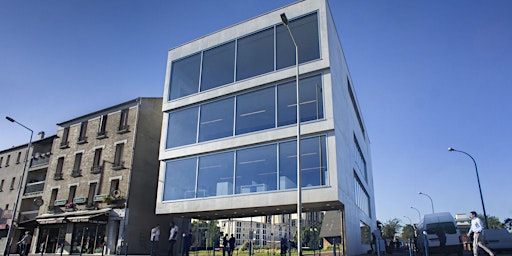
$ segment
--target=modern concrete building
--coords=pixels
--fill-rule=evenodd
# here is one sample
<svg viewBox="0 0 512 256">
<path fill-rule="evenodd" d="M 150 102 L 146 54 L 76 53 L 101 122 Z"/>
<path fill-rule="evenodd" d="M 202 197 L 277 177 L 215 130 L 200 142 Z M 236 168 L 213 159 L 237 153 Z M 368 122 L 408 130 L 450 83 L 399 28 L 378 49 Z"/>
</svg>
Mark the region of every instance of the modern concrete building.
<svg viewBox="0 0 512 256">
<path fill-rule="evenodd" d="M 245 21 L 169 50 L 164 93 L 162 135 L 160 145 L 160 167 L 157 203 L 157 213 L 202 219 L 221 219 L 250 216 L 260 216 L 295 212 L 297 207 L 297 137 L 295 67 L 295 49 L 288 31 L 281 21 L 280 14 L 285 13 L 290 21 L 289 25 L 299 48 L 300 77 L 299 82 L 300 99 L 302 202 L 303 212 L 339 210 L 342 227 L 342 249 L 346 255 L 355 255 L 369 250 L 367 230 L 374 229 L 376 224 L 372 168 L 369 138 L 327 0 L 304 0 Z"/>
<path fill-rule="evenodd" d="M 114 254 L 118 253 L 139 254 L 148 254 L 150 245 L 150 229 L 157 224 L 162 224 L 163 228 L 171 221 L 171 216 L 155 216 L 155 202 L 158 171 L 158 152 L 162 119 L 161 98 L 138 98 L 66 121 L 58 124 L 57 136 L 52 147 L 44 193 L 42 195 L 42 206 L 36 219 L 38 226 L 34 233 L 34 240 L 31 253 L 95 254 Z M 41 253 L 41 243 L 45 247 Z"/>
</svg>

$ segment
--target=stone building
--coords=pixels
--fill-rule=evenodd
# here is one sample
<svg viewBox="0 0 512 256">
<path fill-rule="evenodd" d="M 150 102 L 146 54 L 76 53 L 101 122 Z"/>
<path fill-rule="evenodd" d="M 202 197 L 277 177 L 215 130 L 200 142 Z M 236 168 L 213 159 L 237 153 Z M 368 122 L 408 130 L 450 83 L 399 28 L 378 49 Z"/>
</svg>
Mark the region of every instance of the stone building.
<svg viewBox="0 0 512 256">
<path fill-rule="evenodd" d="M 161 108 L 162 98 L 137 98 L 132 100 L 69 120 L 58 124 L 57 136 L 52 147 L 45 188 L 42 198 L 43 203 L 36 220 L 39 225 L 35 232 L 32 253 L 42 253 L 87 254 L 114 254 L 118 253 L 145 254 L 149 253 L 149 234 L 152 227 L 160 223 L 164 228 L 171 219 L 167 216 L 155 216 L 155 202 L 159 163 L 158 153 L 162 115 Z"/>
</svg>

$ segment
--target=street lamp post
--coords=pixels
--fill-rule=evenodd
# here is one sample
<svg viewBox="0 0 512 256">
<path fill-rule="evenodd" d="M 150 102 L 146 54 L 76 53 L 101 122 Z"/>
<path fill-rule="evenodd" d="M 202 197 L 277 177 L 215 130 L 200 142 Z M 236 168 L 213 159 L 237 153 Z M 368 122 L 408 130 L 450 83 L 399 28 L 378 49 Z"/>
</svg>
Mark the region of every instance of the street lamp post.
<svg viewBox="0 0 512 256">
<path fill-rule="evenodd" d="M 412 206 L 409 208 L 416 210 L 417 211 L 419 220 L 418 220 L 420 223 L 421 219 L 421 215 L 420 211 L 416 208 Z"/>
<path fill-rule="evenodd" d="M 433 214 L 434 212 L 434 206 L 432 198 L 427 194 L 422 192 L 418 192 L 418 194 L 426 196 L 430 199 L 432 211 Z"/>
<path fill-rule="evenodd" d="M 287 28 L 291 38 L 295 47 L 296 73 L 296 109 L 297 131 L 296 143 L 297 145 L 297 219 L 297 252 L 299 256 L 303 255 L 302 254 L 302 240 L 301 229 L 302 225 L 301 221 L 302 209 L 302 200 L 301 177 L 301 163 L 300 159 L 301 153 L 300 142 L 301 138 L 300 113 L 300 105 L 299 82 L 299 63 L 298 46 L 293 35 L 289 26 L 289 22 L 287 18 L 285 12 L 280 15 L 283 25 Z"/>
<path fill-rule="evenodd" d="M 485 222 L 485 228 L 487 229 L 489 228 L 488 224 L 488 220 L 484 203 L 479 176 L 477 165 L 475 160 L 469 153 L 449 147 L 448 150 L 449 151 L 453 151 L 462 153 L 470 157 L 474 164 L 475 168 L 476 175 L 478 184 L 479 192 L 482 206 Z"/>
<path fill-rule="evenodd" d="M 12 118 L 8 116 L 4 117 L 9 121 L 17 124 L 21 126 L 30 131 L 30 137 L 26 152 L 25 151 L 24 164 L 23 169 L 19 180 L 19 184 L 15 203 L 12 216 L 12 221 L 10 226 L 9 227 L 7 237 L 7 246 L 4 254 L 5 256 L 9 256 L 10 250 L 12 243 L 12 236 L 14 231 L 12 227 L 17 226 L 17 217 L 16 219 L 17 210 L 21 194 L 23 182 L 27 166 L 28 159 L 29 153 L 31 147 L 33 134 L 33 130 L 32 130 L 26 126 L 18 122 Z"/>
</svg>

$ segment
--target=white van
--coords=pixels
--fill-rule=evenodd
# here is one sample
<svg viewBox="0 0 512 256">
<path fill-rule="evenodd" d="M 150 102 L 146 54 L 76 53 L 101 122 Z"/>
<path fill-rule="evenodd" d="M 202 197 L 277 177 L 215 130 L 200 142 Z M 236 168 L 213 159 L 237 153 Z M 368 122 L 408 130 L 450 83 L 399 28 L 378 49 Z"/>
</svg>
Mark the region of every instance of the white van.
<svg viewBox="0 0 512 256">
<path fill-rule="evenodd" d="M 418 248 L 421 254 L 425 255 L 425 243 L 427 246 L 429 255 L 436 254 L 440 254 L 455 253 L 461 256 L 463 255 L 463 246 L 461 241 L 460 232 L 457 228 L 454 217 L 448 212 L 440 212 L 442 213 L 426 214 L 418 225 Z"/>
</svg>

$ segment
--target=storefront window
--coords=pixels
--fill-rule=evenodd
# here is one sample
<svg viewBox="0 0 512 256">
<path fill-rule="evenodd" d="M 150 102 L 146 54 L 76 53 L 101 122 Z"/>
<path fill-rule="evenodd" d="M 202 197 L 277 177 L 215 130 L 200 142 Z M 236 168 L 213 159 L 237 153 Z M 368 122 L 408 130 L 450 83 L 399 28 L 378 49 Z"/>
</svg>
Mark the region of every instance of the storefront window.
<svg viewBox="0 0 512 256">
<path fill-rule="evenodd" d="M 65 239 L 66 229 L 65 225 L 51 225 L 48 227 L 41 227 L 41 230 L 39 234 L 38 241 L 38 245 L 36 249 L 36 253 L 41 253 L 42 250 L 44 254 L 45 253 L 60 253 L 62 249 L 62 245 L 65 243 Z"/>
<path fill-rule="evenodd" d="M 82 252 L 87 254 L 102 253 L 103 246 L 105 243 L 105 236 L 106 224 L 96 224 L 86 223 L 84 224 L 76 224 L 73 231 L 72 241 L 71 248 L 71 253 L 78 253 Z"/>
</svg>

